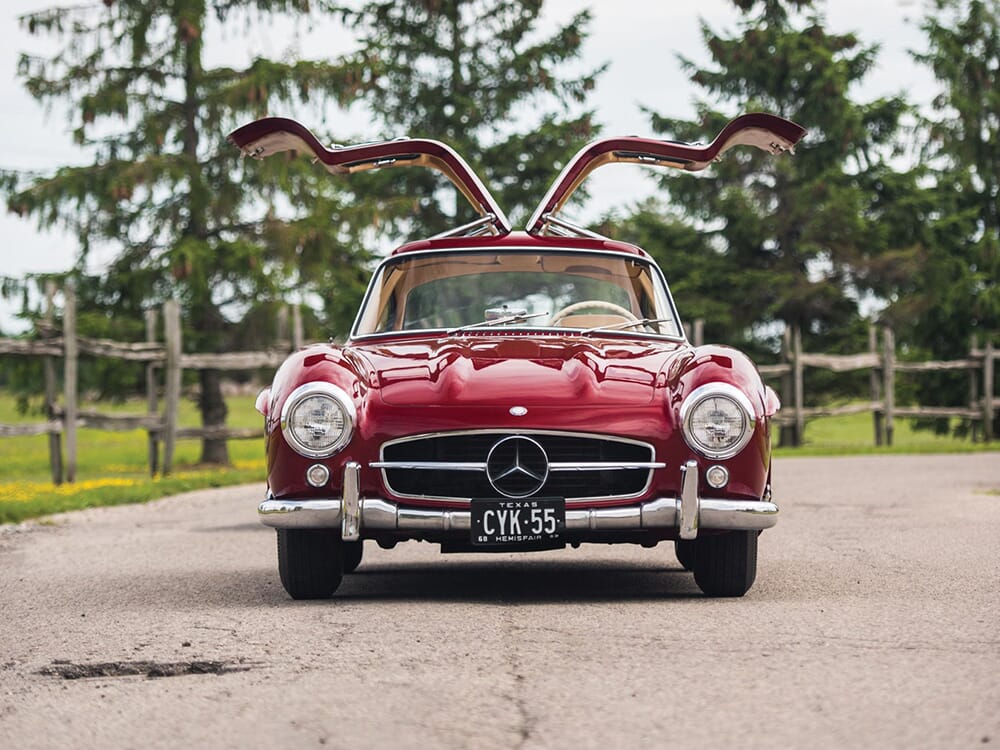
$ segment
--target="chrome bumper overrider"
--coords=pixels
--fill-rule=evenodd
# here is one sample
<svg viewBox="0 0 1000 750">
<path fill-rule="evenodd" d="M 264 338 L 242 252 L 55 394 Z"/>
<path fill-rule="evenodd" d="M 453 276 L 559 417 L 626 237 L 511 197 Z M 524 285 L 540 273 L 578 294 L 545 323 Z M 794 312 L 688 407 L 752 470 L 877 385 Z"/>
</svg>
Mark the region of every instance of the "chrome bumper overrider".
<svg viewBox="0 0 1000 750">
<path fill-rule="evenodd" d="M 340 528 L 344 540 L 352 541 L 381 532 L 471 532 L 469 510 L 427 509 L 406 508 L 380 498 L 359 497 L 360 464 L 351 462 L 345 468 L 342 498 L 295 500 L 267 499 L 259 505 L 258 512 L 263 525 L 279 528 Z M 566 528 L 568 532 L 605 531 L 636 531 L 677 527 L 680 539 L 697 538 L 699 528 L 718 530 L 759 530 L 771 527 L 777 522 L 778 506 L 771 502 L 706 498 L 697 496 L 698 479 L 696 462 L 690 461 L 682 467 L 682 486 L 680 497 L 660 498 L 629 506 L 605 508 L 566 508 Z"/>
</svg>

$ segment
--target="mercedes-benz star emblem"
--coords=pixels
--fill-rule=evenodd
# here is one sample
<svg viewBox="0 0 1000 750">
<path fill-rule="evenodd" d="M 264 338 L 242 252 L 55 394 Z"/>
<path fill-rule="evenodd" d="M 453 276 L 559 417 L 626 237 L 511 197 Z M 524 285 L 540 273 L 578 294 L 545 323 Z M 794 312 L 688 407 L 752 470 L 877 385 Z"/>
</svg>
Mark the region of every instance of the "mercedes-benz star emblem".
<svg viewBox="0 0 1000 750">
<path fill-rule="evenodd" d="M 542 446 L 531 438 L 516 435 L 501 439 L 492 448 L 488 454 L 486 468 L 487 478 L 494 489 L 503 496 L 513 498 L 523 498 L 534 494 L 540 490 L 547 480 L 549 469 L 548 458 Z"/>
</svg>

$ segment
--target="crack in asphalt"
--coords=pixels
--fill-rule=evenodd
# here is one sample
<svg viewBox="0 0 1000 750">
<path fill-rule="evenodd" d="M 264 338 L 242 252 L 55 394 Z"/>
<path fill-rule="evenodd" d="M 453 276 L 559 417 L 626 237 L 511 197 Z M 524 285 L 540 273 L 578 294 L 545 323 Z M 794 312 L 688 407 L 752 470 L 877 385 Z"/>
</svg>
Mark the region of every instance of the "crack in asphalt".
<svg viewBox="0 0 1000 750">
<path fill-rule="evenodd" d="M 510 615 L 505 611 L 501 618 L 503 625 L 503 631 L 509 642 L 509 648 L 505 649 L 506 660 L 513 678 L 513 683 L 510 695 L 506 696 L 513 704 L 517 712 L 518 722 L 516 729 L 519 735 L 519 741 L 515 748 L 524 748 L 531 737 L 533 724 L 523 692 L 526 680 L 526 676 L 523 671 L 517 650 L 518 639 L 517 632 L 522 629 L 515 625 Z"/>
<path fill-rule="evenodd" d="M 71 680 L 87 678 L 106 677 L 142 676 L 153 678 L 207 674 L 219 675 L 229 673 L 249 671 L 253 666 L 247 663 L 231 664 L 226 662 L 201 660 L 173 662 L 158 662 L 141 660 L 82 664 L 65 661 L 54 661 L 52 665 L 39 670 L 38 674 Z"/>
</svg>

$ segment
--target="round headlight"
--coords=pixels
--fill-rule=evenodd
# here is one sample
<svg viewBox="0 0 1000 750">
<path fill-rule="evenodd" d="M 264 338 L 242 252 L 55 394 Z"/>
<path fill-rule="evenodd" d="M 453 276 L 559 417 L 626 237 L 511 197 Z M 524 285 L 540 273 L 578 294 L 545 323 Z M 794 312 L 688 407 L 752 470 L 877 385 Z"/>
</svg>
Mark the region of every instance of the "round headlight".
<svg viewBox="0 0 1000 750">
<path fill-rule="evenodd" d="M 691 448 L 706 457 L 717 459 L 732 457 L 745 447 L 753 434 L 755 423 L 752 406 L 747 398 L 739 389 L 725 383 L 711 383 L 695 389 L 682 404 L 680 414 L 684 438 Z"/>
<path fill-rule="evenodd" d="M 292 392 L 284 404 L 281 415 L 281 427 L 286 440 L 297 453 L 310 458 L 326 458 L 338 452 L 348 443 L 352 435 L 355 417 L 355 406 L 345 392 L 329 383 L 313 382 L 301 386 Z"/>
</svg>

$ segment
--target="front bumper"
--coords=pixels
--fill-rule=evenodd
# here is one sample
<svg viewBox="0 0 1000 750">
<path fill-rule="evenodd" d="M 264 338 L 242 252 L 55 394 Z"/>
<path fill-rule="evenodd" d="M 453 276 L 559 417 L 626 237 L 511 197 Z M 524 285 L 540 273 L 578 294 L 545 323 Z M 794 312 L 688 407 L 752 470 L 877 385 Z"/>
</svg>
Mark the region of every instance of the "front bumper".
<svg viewBox="0 0 1000 750">
<path fill-rule="evenodd" d="M 470 511 L 464 510 L 406 508 L 380 498 L 361 497 L 359 490 L 360 464 L 347 463 L 344 472 L 343 497 L 300 500 L 268 499 L 261 503 L 258 510 L 261 523 L 276 528 L 339 528 L 345 542 L 384 534 L 424 536 L 471 532 Z M 760 530 L 774 526 L 777 520 L 778 508 L 773 502 L 707 498 L 698 496 L 697 462 L 690 461 L 681 467 L 682 479 L 680 497 L 659 498 L 630 506 L 590 509 L 566 508 L 566 531 L 584 534 L 591 531 L 629 532 L 660 531 L 675 528 L 680 539 L 696 539 L 699 529 L 722 530 Z"/>
</svg>

